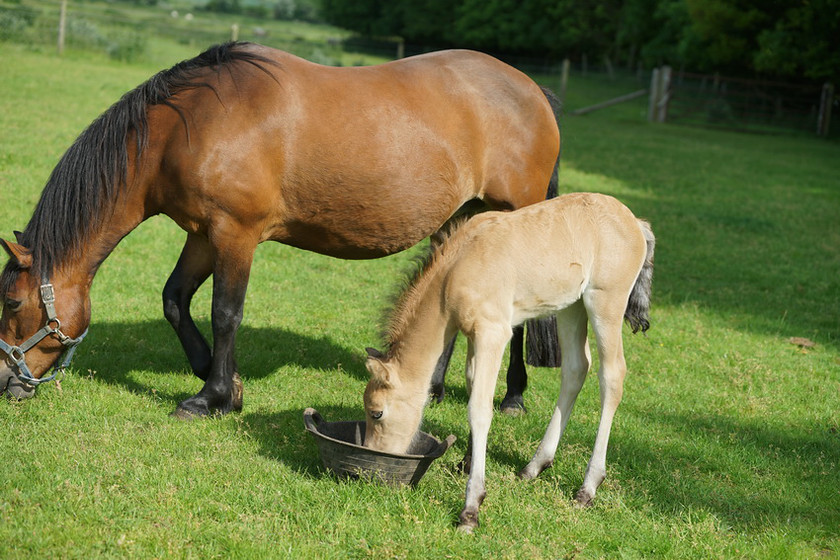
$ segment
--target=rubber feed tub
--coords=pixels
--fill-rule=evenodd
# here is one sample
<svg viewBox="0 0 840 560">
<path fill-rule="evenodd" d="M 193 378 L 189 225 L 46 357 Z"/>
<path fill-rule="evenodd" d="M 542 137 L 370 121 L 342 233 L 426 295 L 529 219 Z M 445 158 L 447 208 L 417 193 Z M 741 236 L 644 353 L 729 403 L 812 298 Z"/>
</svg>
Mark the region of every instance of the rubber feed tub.
<svg viewBox="0 0 840 560">
<path fill-rule="evenodd" d="M 315 437 L 323 464 L 326 468 L 341 477 L 360 478 L 368 478 L 394 485 L 417 485 L 433 461 L 444 454 L 457 438 L 452 434 L 442 441 L 424 432 L 419 432 L 407 454 L 395 454 L 372 450 L 363 446 L 365 433 L 365 423 L 352 421 L 334 422 L 326 422 L 314 408 L 307 408 L 304 412 L 304 423 L 307 430 Z"/>
</svg>

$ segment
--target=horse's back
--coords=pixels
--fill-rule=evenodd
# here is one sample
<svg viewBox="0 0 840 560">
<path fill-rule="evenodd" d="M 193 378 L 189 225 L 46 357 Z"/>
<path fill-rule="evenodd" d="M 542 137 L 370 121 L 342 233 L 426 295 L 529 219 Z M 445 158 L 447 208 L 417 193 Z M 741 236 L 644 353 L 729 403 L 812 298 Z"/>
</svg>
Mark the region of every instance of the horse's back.
<svg viewBox="0 0 840 560">
<path fill-rule="evenodd" d="M 559 137 L 553 114 L 538 86 L 522 73 L 486 55 L 470 51 L 441 51 L 371 67 L 337 68 L 318 65 L 277 50 L 252 45 L 245 47 L 272 62 L 260 65 L 239 61 L 231 71 L 207 70 L 207 79 L 213 88 L 197 88 L 181 93 L 177 100 L 189 126 L 188 140 L 176 115 L 167 114 L 172 132 L 164 143 L 170 147 L 166 154 L 167 178 L 191 190 L 175 204 L 174 218 L 187 230 L 198 228 L 199 216 L 190 216 L 190 207 L 207 200 L 237 216 L 245 216 L 261 240 L 272 239 L 335 256 L 357 258 L 380 256 L 402 250 L 431 234 L 465 202 L 477 197 L 500 209 L 527 205 L 544 198 L 559 147 Z M 167 108 L 158 108 L 158 114 L 173 113 Z"/>
</svg>

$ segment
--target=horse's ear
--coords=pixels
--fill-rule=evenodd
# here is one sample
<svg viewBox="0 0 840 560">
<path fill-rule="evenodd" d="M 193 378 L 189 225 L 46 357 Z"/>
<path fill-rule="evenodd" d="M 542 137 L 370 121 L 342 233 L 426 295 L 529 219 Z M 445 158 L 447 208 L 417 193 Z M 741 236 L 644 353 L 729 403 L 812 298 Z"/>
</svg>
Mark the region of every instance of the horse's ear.
<svg viewBox="0 0 840 560">
<path fill-rule="evenodd" d="M 12 233 L 14 233 L 16 240 L 19 244 L 23 244 L 23 233 L 19 231 L 16 230 Z"/>
<path fill-rule="evenodd" d="M 371 380 L 385 388 L 393 388 L 397 386 L 399 382 L 395 372 L 392 371 L 388 363 L 378 357 L 373 355 L 369 355 L 365 364 L 371 376 Z"/>
<path fill-rule="evenodd" d="M 14 261 L 22 268 L 27 269 L 31 267 L 32 263 L 32 252 L 22 245 L 12 242 L 0 239 L 0 243 L 13 261 Z"/>
</svg>

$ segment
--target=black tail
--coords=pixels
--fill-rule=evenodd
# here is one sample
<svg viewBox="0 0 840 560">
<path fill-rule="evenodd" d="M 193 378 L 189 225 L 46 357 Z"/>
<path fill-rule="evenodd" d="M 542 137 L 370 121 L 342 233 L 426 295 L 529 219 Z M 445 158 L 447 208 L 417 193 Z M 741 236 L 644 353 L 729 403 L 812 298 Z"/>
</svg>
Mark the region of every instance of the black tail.
<svg viewBox="0 0 840 560">
<path fill-rule="evenodd" d="M 552 315 L 547 317 L 527 321 L 527 363 L 532 366 L 545 367 L 560 367 L 561 359 L 557 331 L 556 318 Z M 558 178 L 560 159 L 560 151 L 557 158 L 547 189 L 546 200 L 558 196 Z M 554 113 L 559 132 L 560 124 L 561 101 L 552 91 L 545 87 L 541 87 Z"/>
<path fill-rule="evenodd" d="M 551 90 L 545 87 L 540 88 L 547 99 L 555 116 L 555 118 L 558 128 L 558 133 L 560 130 L 560 116 L 562 108 L 562 102 Z M 561 139 L 561 148 L 558 154 L 552 175 L 549 182 L 546 199 L 555 198 L 558 194 L 558 177 L 560 161 L 562 150 L 562 137 Z"/>
<path fill-rule="evenodd" d="M 652 285 L 655 238 L 650 225 L 642 220 L 638 220 L 646 241 L 647 247 L 646 257 L 643 266 L 631 291 L 624 317 L 630 325 L 634 334 L 640 330 L 645 333 L 650 327 L 649 317 L 650 305 L 650 297 Z"/>
</svg>

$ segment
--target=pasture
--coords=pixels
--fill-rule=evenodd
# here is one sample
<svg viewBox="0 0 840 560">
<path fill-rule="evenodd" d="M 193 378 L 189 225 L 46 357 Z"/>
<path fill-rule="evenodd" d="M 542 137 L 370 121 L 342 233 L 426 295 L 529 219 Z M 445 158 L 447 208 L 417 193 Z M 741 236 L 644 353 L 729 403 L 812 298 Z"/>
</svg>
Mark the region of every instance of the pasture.
<svg viewBox="0 0 840 560">
<path fill-rule="evenodd" d="M 445 402 L 428 408 L 423 429 L 441 438 L 453 432 L 459 440 L 414 490 L 336 480 L 322 471 L 313 440 L 303 429 L 302 411 L 312 405 L 328 420 L 361 419 L 365 346 L 379 346 L 379 319 L 415 250 L 376 261 L 345 262 L 270 243 L 258 249 L 236 351 L 245 387 L 243 413 L 186 423 L 169 417 L 176 404 L 201 388 L 161 310 L 160 292 L 183 244 L 184 234 L 165 218 L 151 219 L 126 238 L 103 265 L 92 286 L 93 323 L 62 383 L 43 386 L 29 402 L 0 401 L 0 557 L 375 558 L 840 558 L 840 154 L 840 145 L 808 138 L 746 135 L 645 123 L 643 102 L 564 121 L 560 191 L 597 191 L 613 195 L 651 223 L 657 237 L 651 329 L 646 336 L 625 334 L 628 373 L 607 456 L 608 475 L 591 509 L 573 508 L 572 496 L 582 480 L 598 420 L 598 389 L 594 377 L 585 384 L 553 467 L 531 482 L 517 480 L 514 473 L 527 463 L 543 433 L 559 389 L 558 371 L 531 368 L 525 417 L 495 415 L 489 438 L 487 473 L 488 497 L 482 508 L 482 526 L 472 537 L 454 531 L 467 479 L 456 468 L 468 439 L 462 339 L 456 349 Z M 77 54 L 60 59 L 0 43 L 0 237 L 9 238 L 25 225 L 53 165 L 86 125 L 123 94 L 160 68 Z M 209 331 L 209 282 L 197 295 L 192 309 L 201 329 Z M 569 104 L 584 97 L 586 83 L 570 84 Z M 794 336 L 815 345 L 792 344 Z"/>
</svg>

